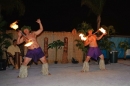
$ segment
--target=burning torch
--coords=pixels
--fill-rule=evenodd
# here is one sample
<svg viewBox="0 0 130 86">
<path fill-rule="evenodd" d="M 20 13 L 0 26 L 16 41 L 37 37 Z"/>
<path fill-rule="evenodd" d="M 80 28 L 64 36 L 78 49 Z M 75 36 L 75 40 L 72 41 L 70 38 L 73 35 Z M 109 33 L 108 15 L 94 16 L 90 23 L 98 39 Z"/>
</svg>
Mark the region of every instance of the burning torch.
<svg viewBox="0 0 130 86">
<path fill-rule="evenodd" d="M 79 37 L 81 37 L 81 40 L 86 41 L 88 37 L 86 36 L 85 38 L 84 34 L 80 33 L 82 34 L 79 34 Z"/>
<path fill-rule="evenodd" d="M 81 36 L 81 40 L 86 41 L 88 37 L 87 35 L 85 38 L 84 34 L 80 33 L 79 36 L 80 38 Z M 94 33 L 92 34 L 95 34 L 99 31 L 103 33 L 104 35 L 106 32 L 106 30 L 101 27 L 102 28 L 100 28 Z"/>
<path fill-rule="evenodd" d="M 104 34 L 106 33 L 106 30 L 101 27 L 102 28 L 100 28 L 94 33 L 92 34 L 95 34 L 100 31 L 101 32 Z"/>
<path fill-rule="evenodd" d="M 104 34 L 106 33 L 106 30 L 101 27 L 99 30 L 100 31 Z"/>
<path fill-rule="evenodd" d="M 24 46 L 28 47 L 32 45 L 34 43 L 32 41 L 27 38 L 25 34 L 20 31 L 21 33 L 28 41 Z M 11 28 L 17 31 L 19 31 L 18 28 L 18 24 L 17 26 L 18 21 L 16 21 L 10 24 L 10 26 Z"/>
</svg>

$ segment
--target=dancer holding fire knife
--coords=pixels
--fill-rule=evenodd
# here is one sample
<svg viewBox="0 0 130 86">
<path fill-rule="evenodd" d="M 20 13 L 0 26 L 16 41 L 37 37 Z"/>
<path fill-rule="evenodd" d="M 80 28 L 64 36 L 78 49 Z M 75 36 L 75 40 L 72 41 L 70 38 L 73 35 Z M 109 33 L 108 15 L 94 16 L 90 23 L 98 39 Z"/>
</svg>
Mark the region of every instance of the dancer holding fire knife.
<svg viewBox="0 0 130 86">
<path fill-rule="evenodd" d="M 24 61 L 21 66 L 20 68 L 19 75 L 18 77 L 20 78 L 24 78 L 28 76 L 27 64 L 33 59 L 35 63 L 36 62 L 40 59 L 43 64 L 42 65 L 42 71 L 43 75 L 50 75 L 49 71 L 48 70 L 48 65 L 45 55 L 39 45 L 36 38 L 38 35 L 42 33 L 43 29 L 43 27 L 40 19 L 37 19 L 36 23 L 37 22 L 39 24 L 40 28 L 39 30 L 32 32 L 31 31 L 31 27 L 29 26 L 23 26 L 21 29 L 21 31 L 18 31 L 17 45 L 18 44 L 20 44 L 24 42 L 28 43 L 26 45 L 28 49 L 28 50 L 24 59 Z M 22 34 L 24 33 L 25 35 Z"/>
<path fill-rule="evenodd" d="M 86 59 L 83 64 L 83 67 L 81 72 L 88 72 L 89 70 L 89 61 L 91 57 L 97 60 L 98 58 L 99 57 L 100 57 L 99 66 L 100 69 L 103 70 L 105 69 L 104 56 L 101 51 L 98 47 L 97 40 L 100 40 L 105 34 L 106 36 L 106 31 L 102 28 L 100 28 L 99 31 L 101 31 L 103 34 L 101 36 L 97 37 L 94 32 L 94 34 L 91 33 L 93 33 L 93 29 L 89 29 L 88 32 L 87 30 L 88 36 L 84 38 L 81 34 L 78 36 L 81 36 L 81 40 L 85 41 L 84 42 L 85 47 L 86 46 L 90 46 L 89 47 L 88 51 L 86 55 Z"/>
</svg>

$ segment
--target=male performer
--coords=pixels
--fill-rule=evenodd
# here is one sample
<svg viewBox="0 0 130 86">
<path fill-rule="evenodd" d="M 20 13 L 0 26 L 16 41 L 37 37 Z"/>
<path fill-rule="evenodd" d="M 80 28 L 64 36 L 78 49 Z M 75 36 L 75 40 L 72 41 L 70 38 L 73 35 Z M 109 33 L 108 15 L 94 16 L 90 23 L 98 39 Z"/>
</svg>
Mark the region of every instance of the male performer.
<svg viewBox="0 0 130 86">
<path fill-rule="evenodd" d="M 28 43 L 30 41 L 34 43 L 30 46 L 28 46 L 28 50 L 25 57 L 24 56 L 24 61 L 21 66 L 20 68 L 19 75 L 18 77 L 23 78 L 27 77 L 28 76 L 27 65 L 33 58 L 34 63 L 35 61 L 36 63 L 39 58 L 43 64 L 42 65 L 42 71 L 43 75 L 50 75 L 49 71 L 48 70 L 48 64 L 45 56 L 37 41 L 36 37 L 41 33 L 42 33 L 43 29 L 42 23 L 41 23 L 40 19 L 37 19 L 36 23 L 37 22 L 39 24 L 40 28 L 39 30 L 32 32 L 31 33 L 31 28 L 28 26 L 24 26 L 21 28 L 22 32 L 19 31 L 18 34 L 17 44 L 20 44 L 24 42 Z M 25 35 L 20 34 L 23 32 Z"/>
<path fill-rule="evenodd" d="M 107 33 L 103 33 L 101 36 L 97 37 L 95 34 L 91 34 L 93 33 L 93 29 L 89 29 L 88 32 L 88 37 L 86 41 L 84 43 L 85 46 L 88 46 L 89 44 L 89 48 L 88 51 L 86 55 L 86 59 L 83 64 L 83 67 L 81 72 L 84 72 L 89 71 L 89 63 L 88 63 L 91 57 L 95 59 L 98 59 L 96 58 L 100 57 L 99 68 L 102 70 L 106 69 L 105 68 L 104 60 L 104 56 L 98 47 L 97 40 L 99 40 Z"/>
</svg>

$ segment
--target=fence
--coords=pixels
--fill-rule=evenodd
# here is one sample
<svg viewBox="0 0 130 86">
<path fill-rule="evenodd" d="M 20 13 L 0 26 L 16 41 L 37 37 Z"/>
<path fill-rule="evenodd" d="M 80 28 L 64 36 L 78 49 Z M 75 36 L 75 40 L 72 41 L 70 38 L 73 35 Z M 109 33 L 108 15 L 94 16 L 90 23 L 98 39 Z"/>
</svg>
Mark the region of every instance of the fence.
<svg viewBox="0 0 130 86">
<path fill-rule="evenodd" d="M 68 62 L 71 62 L 72 57 L 73 57 L 79 61 L 80 62 L 82 62 L 83 58 L 83 54 L 81 50 L 76 47 L 76 41 L 74 40 L 79 39 L 80 39 L 78 34 L 74 28 L 72 31 L 73 32 L 57 32 L 45 31 L 37 37 L 37 40 L 39 44 L 43 51 L 45 51 L 45 41 L 46 37 L 48 40 L 48 44 L 54 42 L 52 41 L 60 40 L 64 42 L 64 39 L 65 37 L 68 38 L 68 52 L 66 56 L 67 56 Z M 124 41 L 128 41 L 130 44 L 130 37 L 120 36 L 113 36 L 110 40 L 114 42 L 116 45 L 117 46 L 119 42 Z M 55 60 L 55 53 L 56 55 L 55 51 L 56 53 L 55 49 L 48 49 L 48 51 L 47 55 L 48 61 L 49 63 L 53 63 Z M 57 59 L 59 63 L 61 63 L 64 56 L 63 51 L 64 53 L 64 46 L 60 49 L 58 49 Z M 13 30 L 8 30 L 7 33 L 12 33 L 13 35 L 13 39 L 17 39 L 17 32 Z M 21 51 L 23 52 L 23 57 L 26 54 L 27 50 L 27 48 L 23 46 L 20 46 Z M 119 54 L 118 52 L 118 58 L 124 58 L 124 53 L 120 50 L 118 50 Z M 126 55 L 129 56 L 130 56 L 130 48 L 128 51 L 127 49 Z"/>
<path fill-rule="evenodd" d="M 48 44 L 54 42 L 52 41 L 60 40 L 64 42 L 64 38 L 67 37 L 68 39 L 68 52 L 67 54 L 68 62 L 71 62 L 72 57 L 73 57 L 79 61 L 80 62 L 82 62 L 83 56 L 82 51 L 76 47 L 76 44 L 75 39 L 80 39 L 77 33 L 76 32 L 75 28 L 72 32 L 57 32 L 45 31 L 37 37 L 37 40 L 39 44 L 43 51 L 45 51 L 45 46 L 44 48 L 45 41 L 44 41 L 46 37 L 48 40 Z M 56 55 L 55 51 L 56 53 L 55 49 L 48 49 L 48 56 L 47 54 L 48 61 L 49 63 L 53 63 L 55 60 L 55 53 Z M 60 64 L 62 61 L 63 55 L 64 49 L 63 51 L 64 46 L 60 49 L 58 49 L 57 59 Z M 17 32 L 13 30 L 8 30 L 7 33 L 12 33 L 13 35 L 13 39 L 17 39 Z M 23 56 L 26 54 L 27 50 L 28 49 L 24 46 L 20 46 L 20 48 L 24 55 Z"/>
</svg>

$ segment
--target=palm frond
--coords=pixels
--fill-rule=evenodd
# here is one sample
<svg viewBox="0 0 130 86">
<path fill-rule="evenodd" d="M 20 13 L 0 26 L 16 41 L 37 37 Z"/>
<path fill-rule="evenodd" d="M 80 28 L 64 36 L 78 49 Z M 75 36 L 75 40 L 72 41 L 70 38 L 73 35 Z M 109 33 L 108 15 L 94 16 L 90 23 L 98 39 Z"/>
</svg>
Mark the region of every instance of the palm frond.
<svg viewBox="0 0 130 86">
<path fill-rule="evenodd" d="M 112 49 L 116 49 L 116 47 L 115 43 L 109 40 L 108 36 L 104 37 L 100 40 L 98 42 L 99 47 L 101 50 L 105 50 L 104 49 L 108 51 L 111 51 Z"/>
<path fill-rule="evenodd" d="M 6 27 L 5 29 L 6 23 L 5 19 L 4 21 L 2 17 L 0 17 L 0 60 L 2 56 L 4 51 L 3 52 L 3 47 L 6 48 L 11 45 L 11 42 L 9 40 L 13 38 L 13 37 L 12 33 L 6 33 Z"/>
<path fill-rule="evenodd" d="M 119 42 L 118 47 L 123 49 L 125 51 L 130 48 L 130 45 L 128 41 L 122 41 L 124 42 Z"/>
<path fill-rule="evenodd" d="M 85 36 L 86 34 L 89 29 L 93 29 L 91 25 L 85 22 L 81 22 L 83 23 L 79 24 L 77 28 L 76 28 L 78 33 L 83 33 Z"/>
<path fill-rule="evenodd" d="M 102 27 L 106 30 L 107 34 L 107 36 L 109 36 L 115 34 L 116 31 L 115 30 L 114 26 L 111 25 L 109 26 L 102 25 L 101 27 Z"/>
<path fill-rule="evenodd" d="M 84 42 L 81 40 L 76 39 L 75 41 L 77 42 L 76 45 L 78 48 L 79 50 L 80 48 L 83 52 L 87 52 L 88 48 L 88 46 L 84 46 Z"/>
<path fill-rule="evenodd" d="M 52 43 L 48 44 L 48 49 L 51 48 L 51 49 L 55 48 L 60 49 L 63 45 L 64 47 L 64 42 L 61 41 L 61 40 L 58 40 L 54 41 Z"/>
</svg>

